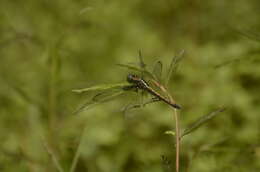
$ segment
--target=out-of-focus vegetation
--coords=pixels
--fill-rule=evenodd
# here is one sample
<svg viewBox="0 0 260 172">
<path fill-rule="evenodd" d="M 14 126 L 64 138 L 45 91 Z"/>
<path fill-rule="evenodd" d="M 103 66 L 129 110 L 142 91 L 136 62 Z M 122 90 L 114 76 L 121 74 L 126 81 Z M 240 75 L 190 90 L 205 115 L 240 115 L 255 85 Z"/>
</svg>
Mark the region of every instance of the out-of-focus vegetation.
<svg viewBox="0 0 260 172">
<path fill-rule="evenodd" d="M 160 59 L 168 65 L 172 56 L 185 48 L 185 54 L 178 71 L 170 82 L 171 90 L 177 102 L 184 107 L 180 112 L 181 128 L 203 115 L 221 106 L 226 106 L 227 110 L 195 132 L 183 138 L 181 148 L 181 171 L 198 172 L 228 171 L 255 172 L 260 170 L 260 66 L 260 32 L 259 0 L 255 0 L 181 1 L 163 0 L 159 1 L 139 0 L 120 1 L 88 0 L 67 1 L 33 0 L 20 1 L 0 0 L 0 131 L 0 171 L 15 172 L 31 171 L 36 172 L 52 171 L 107 172 L 155 172 L 162 171 L 165 164 L 160 156 L 167 157 L 167 163 L 174 169 L 175 153 L 173 136 L 164 133 L 175 128 L 170 108 L 162 103 L 150 105 L 142 109 L 133 111 L 125 116 L 119 111 L 125 105 L 136 100 L 136 95 L 125 96 L 76 115 L 72 115 L 73 111 L 88 99 L 90 95 L 79 95 L 71 92 L 72 89 L 81 88 L 103 83 L 115 83 L 125 81 L 128 71 L 114 65 L 120 63 L 137 62 L 138 49 L 141 49 L 148 66 L 152 66 L 155 60 Z M 78 159 L 74 169 L 70 168 L 77 151 Z"/>
</svg>

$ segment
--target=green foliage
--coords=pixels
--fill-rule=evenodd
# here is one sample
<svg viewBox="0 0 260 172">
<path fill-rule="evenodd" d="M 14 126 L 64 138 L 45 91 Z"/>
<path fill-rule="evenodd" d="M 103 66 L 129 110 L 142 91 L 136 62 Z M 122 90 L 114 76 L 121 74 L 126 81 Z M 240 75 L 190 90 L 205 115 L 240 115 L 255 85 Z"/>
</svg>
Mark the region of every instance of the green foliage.
<svg viewBox="0 0 260 172">
<path fill-rule="evenodd" d="M 160 71 L 160 63 L 166 64 L 159 75 L 154 77 L 167 76 L 168 71 L 163 70 L 171 66 L 172 57 L 179 54 L 183 48 L 185 52 L 178 71 L 174 71 L 174 77 L 168 80 L 168 88 L 176 101 L 183 107 L 180 113 L 181 128 L 185 129 L 193 121 L 197 121 L 192 130 L 207 122 L 209 123 L 198 130 L 187 135 L 181 141 L 181 171 L 197 172 L 218 171 L 260 171 L 259 123 L 260 101 L 259 35 L 260 23 L 259 8 L 260 2 L 256 0 L 246 1 L 242 0 L 232 1 L 158 1 L 138 0 L 121 1 L 117 0 L 109 1 L 88 0 L 66 1 L 29 0 L 21 1 L 0 0 L 0 7 L 0 121 L 0 167 L 0 171 L 14 172 L 21 171 L 51 171 L 130 172 L 142 171 L 157 172 L 174 166 L 175 159 L 174 138 L 174 121 L 168 107 L 160 103 L 154 103 L 141 108 L 134 108 L 128 114 L 123 114 L 121 109 L 128 104 L 137 102 L 138 97 L 135 93 L 120 96 L 115 93 L 113 97 L 101 99 L 102 107 L 99 102 L 86 106 L 85 102 L 89 102 L 93 96 L 92 91 L 85 94 L 75 94 L 72 89 L 98 85 L 100 90 L 119 86 L 106 83 L 124 83 L 131 64 L 138 61 L 138 50 L 142 50 L 142 55 L 147 68 Z M 209 121 L 207 117 L 197 122 L 204 113 L 221 106 L 228 107 L 228 111 Z M 167 156 L 167 164 L 161 159 L 161 155 Z M 125 69 L 115 64 L 128 64 Z M 87 107 L 94 107 L 85 112 L 81 110 Z M 139 68 L 131 68 L 132 71 L 141 72 Z M 81 111 L 78 115 L 72 115 L 75 110 Z M 77 92 L 98 89 L 94 87 Z"/>
</svg>

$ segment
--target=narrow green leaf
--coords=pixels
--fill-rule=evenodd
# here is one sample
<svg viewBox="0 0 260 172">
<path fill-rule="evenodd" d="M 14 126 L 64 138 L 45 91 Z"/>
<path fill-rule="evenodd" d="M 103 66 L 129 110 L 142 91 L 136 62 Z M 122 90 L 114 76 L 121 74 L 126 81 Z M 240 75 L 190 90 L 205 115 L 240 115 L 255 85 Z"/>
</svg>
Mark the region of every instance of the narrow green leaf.
<svg viewBox="0 0 260 172">
<path fill-rule="evenodd" d="M 125 83 L 111 84 L 106 84 L 98 85 L 91 87 L 80 89 L 76 89 L 72 90 L 72 92 L 79 93 L 94 91 L 103 91 L 109 89 L 123 88 L 126 87 L 131 86 L 131 84 L 127 82 L 123 82 Z"/>
<path fill-rule="evenodd" d="M 225 111 L 226 109 L 227 108 L 222 108 L 217 110 L 216 110 L 208 114 L 201 117 L 197 120 L 189 125 L 189 127 L 185 129 L 181 135 L 181 139 L 184 136 L 189 134 L 193 132 L 204 124 L 208 122 L 221 112 Z"/>
<path fill-rule="evenodd" d="M 170 130 L 166 131 L 165 130 L 165 134 L 175 136 L 175 132 Z"/>
</svg>

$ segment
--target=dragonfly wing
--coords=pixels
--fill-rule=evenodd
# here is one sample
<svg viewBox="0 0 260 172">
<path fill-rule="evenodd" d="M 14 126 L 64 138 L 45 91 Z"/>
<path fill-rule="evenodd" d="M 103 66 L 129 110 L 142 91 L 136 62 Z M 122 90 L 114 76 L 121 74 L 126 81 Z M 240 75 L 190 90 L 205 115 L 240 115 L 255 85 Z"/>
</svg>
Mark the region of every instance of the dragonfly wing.
<svg viewBox="0 0 260 172">
<path fill-rule="evenodd" d="M 81 105 L 75 110 L 71 113 L 75 115 L 76 115 L 82 112 L 95 106 L 96 105 L 100 104 L 99 103 L 91 101 L 88 101 L 86 102 Z"/>
<path fill-rule="evenodd" d="M 153 74 L 149 71 L 145 69 L 143 69 L 139 67 L 133 65 L 127 64 L 117 64 L 118 66 L 126 68 L 133 71 L 140 72 L 141 74 L 142 76 L 142 74 L 154 79 L 156 79 Z"/>
<path fill-rule="evenodd" d="M 122 94 L 126 92 L 127 91 L 116 89 L 112 90 L 108 90 L 97 94 L 92 98 L 92 101 L 96 102 L 100 102 L 100 103 L 111 100 Z"/>
<path fill-rule="evenodd" d="M 152 72 L 157 81 L 161 82 L 162 72 L 163 65 L 161 61 L 160 60 L 156 61 L 156 62 L 153 68 L 153 72 Z"/>
<path fill-rule="evenodd" d="M 151 98 L 153 99 L 149 99 L 149 100 L 142 103 L 138 103 L 132 104 L 134 103 L 129 104 L 122 109 L 122 110 L 124 113 L 125 114 L 129 111 L 133 109 L 141 108 L 149 104 L 154 103 L 160 101 L 158 98 Z"/>
<path fill-rule="evenodd" d="M 252 40 L 254 40 L 258 42 L 260 41 L 260 34 L 254 31 L 250 30 L 235 30 L 238 34 L 242 34 L 241 35 L 246 37 Z"/>
<path fill-rule="evenodd" d="M 83 111 L 87 110 L 95 106 L 112 100 L 125 93 L 127 91 L 122 90 L 118 90 L 116 91 L 107 91 L 100 93 L 99 93 L 96 95 L 90 100 L 89 100 L 83 104 L 77 109 L 72 113 L 74 114 L 78 114 Z"/>
<path fill-rule="evenodd" d="M 140 68 L 145 69 L 146 67 L 146 63 L 145 65 L 144 61 L 141 50 L 139 50 L 139 59 L 140 65 L 139 63 L 140 67 Z"/>
<path fill-rule="evenodd" d="M 184 50 L 182 50 L 179 54 L 173 57 L 169 68 L 167 74 L 165 81 L 165 85 L 167 86 L 173 73 L 174 73 L 175 70 L 176 72 L 179 63 L 183 56 L 184 52 Z"/>
<path fill-rule="evenodd" d="M 144 61 L 143 55 L 142 54 L 140 50 L 139 51 L 139 65 L 142 70 L 141 74 L 141 78 L 143 78 L 145 74 L 146 75 L 149 77 L 158 81 L 159 78 L 158 78 L 157 74 L 159 74 L 159 76 L 162 71 L 162 63 L 161 61 L 157 61 L 158 64 L 155 64 L 154 69 L 156 68 L 158 69 L 155 69 L 160 71 L 155 71 L 149 72 L 151 71 L 147 70 L 146 65 Z"/>
<path fill-rule="evenodd" d="M 155 79 L 156 79 L 155 75 L 153 73 L 148 70 L 147 71 L 146 65 L 144 61 L 143 56 L 140 50 L 139 51 L 139 65 L 127 64 L 116 64 L 121 67 L 128 68 L 130 70 L 132 70 L 140 73 L 141 78 L 143 78 L 144 74 L 145 75 L 150 78 Z"/>
</svg>

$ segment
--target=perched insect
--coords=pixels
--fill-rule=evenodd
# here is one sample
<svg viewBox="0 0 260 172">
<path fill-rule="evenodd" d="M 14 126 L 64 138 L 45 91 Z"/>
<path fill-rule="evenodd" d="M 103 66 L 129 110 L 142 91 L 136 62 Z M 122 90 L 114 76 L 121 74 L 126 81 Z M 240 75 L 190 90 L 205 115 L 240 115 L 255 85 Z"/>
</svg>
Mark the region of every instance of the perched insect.
<svg viewBox="0 0 260 172">
<path fill-rule="evenodd" d="M 78 109 L 74 112 L 76 113 L 80 112 L 93 106 L 101 103 L 109 101 L 117 97 L 130 91 L 136 91 L 140 90 L 142 94 L 141 95 L 141 103 L 128 105 L 124 110 L 125 111 L 133 108 L 137 108 L 142 107 L 147 104 L 155 102 L 162 101 L 176 109 L 181 109 L 180 105 L 177 104 L 162 94 L 157 91 L 162 85 L 167 86 L 169 82 L 170 78 L 176 69 L 181 58 L 184 52 L 182 51 L 178 56 L 174 56 L 171 63 L 164 81 L 161 76 L 162 74 L 162 61 L 157 61 L 154 66 L 152 72 L 146 69 L 146 65 L 143 60 L 141 53 L 139 51 L 139 64 L 138 66 L 126 64 L 117 64 L 120 66 L 136 72 L 140 72 L 140 75 L 132 74 L 128 74 L 127 78 L 127 82 L 120 83 L 116 84 L 112 84 L 100 85 L 82 89 L 77 89 L 72 91 L 79 93 L 94 91 L 100 91 L 92 99 L 83 105 Z M 143 94 L 146 92 L 153 96 L 153 98 L 145 102 L 143 100 Z"/>
</svg>

